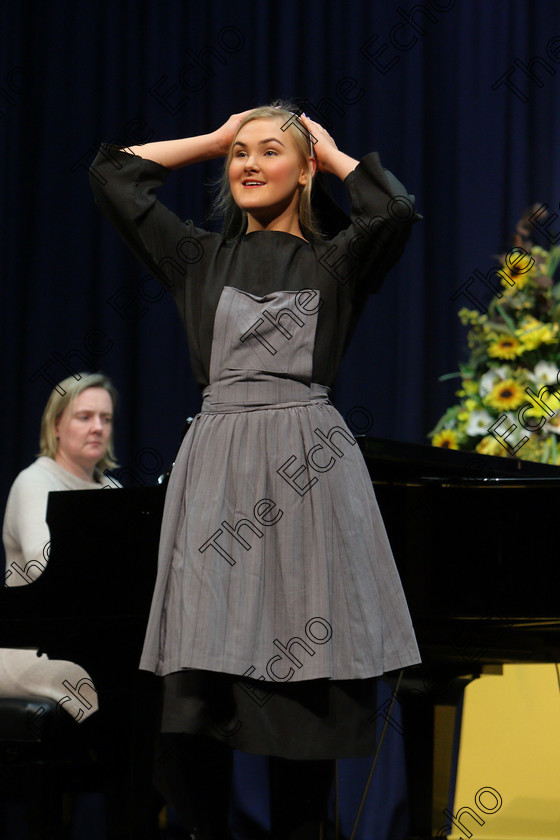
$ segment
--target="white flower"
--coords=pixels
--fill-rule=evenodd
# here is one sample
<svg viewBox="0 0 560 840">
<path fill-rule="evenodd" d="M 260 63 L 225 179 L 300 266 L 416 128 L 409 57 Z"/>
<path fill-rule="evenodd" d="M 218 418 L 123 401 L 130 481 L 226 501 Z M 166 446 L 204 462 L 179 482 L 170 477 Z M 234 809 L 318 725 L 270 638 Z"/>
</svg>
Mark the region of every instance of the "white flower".
<svg viewBox="0 0 560 840">
<path fill-rule="evenodd" d="M 505 380 L 509 374 L 509 370 L 507 366 L 502 366 L 490 370 L 480 378 L 479 393 L 482 398 L 483 398 L 489 394 L 497 380 Z"/>
<path fill-rule="evenodd" d="M 552 433 L 560 436 L 560 412 L 556 412 L 542 427 L 542 432 L 546 434 Z"/>
<path fill-rule="evenodd" d="M 553 363 L 545 361 L 539 361 L 535 367 L 533 373 L 530 377 L 533 381 L 542 384 L 551 384 L 555 383 L 559 372 L 555 367 Z"/>
<path fill-rule="evenodd" d="M 467 435 L 474 436 L 488 434 L 488 428 L 493 424 L 493 419 L 489 413 L 485 410 L 475 410 L 471 412 L 466 428 Z"/>
</svg>

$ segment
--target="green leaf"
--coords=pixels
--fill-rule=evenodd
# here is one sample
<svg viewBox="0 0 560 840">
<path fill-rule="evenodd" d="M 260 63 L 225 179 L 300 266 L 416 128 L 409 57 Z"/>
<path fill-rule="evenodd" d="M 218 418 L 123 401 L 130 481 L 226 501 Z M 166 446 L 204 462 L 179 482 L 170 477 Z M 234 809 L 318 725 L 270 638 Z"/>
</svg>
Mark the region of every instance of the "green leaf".
<svg viewBox="0 0 560 840">
<path fill-rule="evenodd" d="M 461 378 L 463 373 L 459 372 L 453 372 L 455 373 L 450 373 L 442 375 L 438 377 L 438 381 L 442 382 L 445 381 L 455 378 Z"/>
<path fill-rule="evenodd" d="M 516 325 L 506 313 L 502 305 L 498 304 L 497 303 L 496 308 L 499 312 L 501 316 L 511 332 L 514 333 L 516 329 Z"/>
<path fill-rule="evenodd" d="M 560 245 L 552 248 L 549 252 L 549 257 L 547 266 L 548 276 L 553 277 L 560 260 Z"/>
<path fill-rule="evenodd" d="M 448 428 L 456 427 L 457 423 L 457 416 L 463 409 L 463 405 L 454 405 L 447 409 L 434 428 L 429 432 L 429 436 L 433 436 L 443 429 Z"/>
</svg>

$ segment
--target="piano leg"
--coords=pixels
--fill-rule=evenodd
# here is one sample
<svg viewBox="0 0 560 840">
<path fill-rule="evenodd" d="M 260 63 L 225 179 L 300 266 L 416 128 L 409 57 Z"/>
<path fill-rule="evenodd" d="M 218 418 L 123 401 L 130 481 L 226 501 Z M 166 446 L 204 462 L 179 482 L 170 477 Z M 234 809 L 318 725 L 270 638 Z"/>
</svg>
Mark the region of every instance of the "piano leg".
<svg viewBox="0 0 560 840">
<path fill-rule="evenodd" d="M 447 807 L 451 781 L 456 714 L 466 685 L 473 679 L 473 675 L 457 677 L 444 675 L 441 679 L 424 679 L 422 674 L 415 676 L 408 673 L 402 680 L 397 697 L 401 704 L 409 796 L 410 840 L 430 840 L 446 822 L 443 810 Z"/>
<path fill-rule="evenodd" d="M 458 754 L 458 742 L 460 731 L 457 724 L 462 715 L 462 694 L 457 704 L 436 704 L 434 711 L 434 750 L 433 773 L 432 814 L 432 833 L 436 832 L 450 822 L 443 813 L 449 806 L 450 798 L 454 797 L 455 783 L 455 766 L 454 759 Z"/>
<path fill-rule="evenodd" d="M 138 840 L 152 840 L 158 836 L 158 816 L 165 803 L 154 782 L 155 743 L 159 728 L 159 698 L 161 686 L 159 678 L 145 672 L 138 672 L 136 679 L 136 689 L 133 695 L 133 715 L 131 737 L 129 804 L 131 836 Z"/>
<path fill-rule="evenodd" d="M 328 801 L 334 778 L 335 760 L 305 760 L 301 761 L 270 757 L 269 763 L 271 836 L 275 838 L 310 838 L 322 837 L 328 814 Z"/>
<path fill-rule="evenodd" d="M 155 840 L 158 836 L 158 815 L 164 803 L 153 782 L 154 749 L 157 721 L 157 691 L 156 678 L 139 671 L 136 679 L 130 679 L 128 693 L 106 689 L 99 691 L 100 707 L 98 712 L 80 725 L 80 733 L 88 746 L 94 748 L 100 768 L 100 780 L 105 799 L 108 840 Z"/>
<path fill-rule="evenodd" d="M 431 839 L 432 815 L 433 740 L 434 736 L 434 725 L 433 704 L 427 696 L 409 694 L 403 691 L 400 697 L 402 709 L 402 724 L 404 733 L 410 820 L 410 837 L 416 840 L 427 840 Z"/>
</svg>

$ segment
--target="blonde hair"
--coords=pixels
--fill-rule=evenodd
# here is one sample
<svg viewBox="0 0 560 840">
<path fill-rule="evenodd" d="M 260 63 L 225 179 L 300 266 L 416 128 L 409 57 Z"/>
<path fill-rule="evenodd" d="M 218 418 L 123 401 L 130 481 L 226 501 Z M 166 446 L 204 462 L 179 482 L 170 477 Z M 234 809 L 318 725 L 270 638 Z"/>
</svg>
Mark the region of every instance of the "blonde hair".
<svg viewBox="0 0 560 840">
<path fill-rule="evenodd" d="M 101 373 L 81 373 L 69 377 L 60 382 L 53 390 L 45 407 L 41 421 L 40 442 L 40 450 L 39 455 L 54 459 L 57 451 L 58 443 L 56 436 L 56 423 L 64 411 L 84 390 L 94 387 L 103 388 L 110 394 L 114 410 L 117 402 L 117 391 L 108 377 Z M 96 470 L 101 474 L 107 469 L 118 467 L 114 452 L 113 429 L 111 430 L 107 451 L 96 465 Z"/>
<path fill-rule="evenodd" d="M 307 184 L 302 188 L 299 195 L 298 212 L 299 222 L 302 233 L 306 239 L 320 239 L 321 237 L 314 218 L 311 205 L 312 177 L 313 172 L 309 159 L 312 153 L 312 141 L 309 133 L 301 121 L 296 121 L 295 117 L 299 112 L 297 108 L 288 102 L 278 100 L 274 104 L 257 107 L 241 121 L 230 145 L 222 174 L 217 183 L 219 190 L 214 206 L 212 216 L 220 213 L 224 214 L 224 232 L 227 238 L 232 238 L 245 232 L 247 225 L 247 213 L 236 205 L 232 196 L 229 181 L 229 169 L 233 155 L 233 146 L 241 128 L 251 121 L 262 119 L 272 119 L 283 124 L 289 123 L 290 136 L 294 142 L 301 165 L 308 171 L 309 176 Z"/>
</svg>

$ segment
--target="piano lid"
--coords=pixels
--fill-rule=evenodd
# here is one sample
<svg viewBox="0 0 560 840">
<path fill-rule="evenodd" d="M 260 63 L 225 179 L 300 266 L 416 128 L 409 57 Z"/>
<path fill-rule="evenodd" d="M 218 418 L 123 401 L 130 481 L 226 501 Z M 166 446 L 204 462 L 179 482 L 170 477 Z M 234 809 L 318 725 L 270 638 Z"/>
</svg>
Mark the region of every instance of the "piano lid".
<svg viewBox="0 0 560 840">
<path fill-rule="evenodd" d="M 487 486 L 496 485 L 507 486 L 524 484 L 528 486 L 555 485 L 560 482 L 560 467 L 509 457 L 498 457 L 431 446 L 362 436 L 356 436 L 357 440 L 374 481 L 413 482 L 429 483 L 450 480 L 454 483 L 483 483 Z"/>
</svg>

